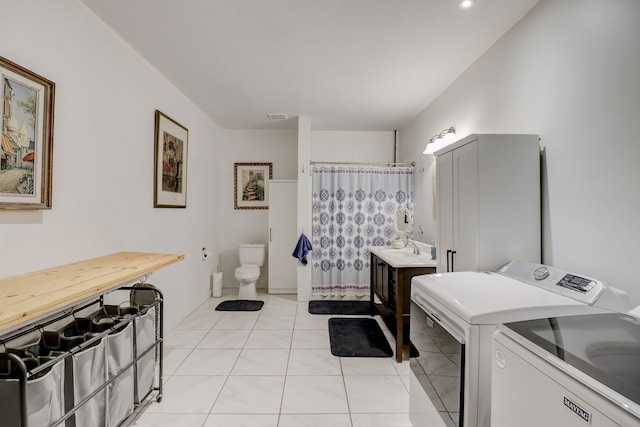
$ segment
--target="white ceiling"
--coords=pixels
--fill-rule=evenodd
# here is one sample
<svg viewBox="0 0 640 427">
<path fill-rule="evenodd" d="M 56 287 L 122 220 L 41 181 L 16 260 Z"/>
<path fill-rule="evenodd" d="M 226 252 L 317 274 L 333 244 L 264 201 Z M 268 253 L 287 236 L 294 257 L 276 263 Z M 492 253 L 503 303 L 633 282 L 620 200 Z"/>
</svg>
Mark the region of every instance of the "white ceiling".
<svg viewBox="0 0 640 427">
<path fill-rule="evenodd" d="M 396 130 L 417 115 L 516 22 L 529 11 L 538 0 L 477 0 L 471 9 L 461 10 L 456 0 L 81 0 L 216 122 L 220 127 L 232 129 L 295 129 L 297 115 L 310 115 L 313 129 L 334 130 Z M 268 113 L 287 113 L 291 119 L 284 121 L 269 121 Z"/>
</svg>

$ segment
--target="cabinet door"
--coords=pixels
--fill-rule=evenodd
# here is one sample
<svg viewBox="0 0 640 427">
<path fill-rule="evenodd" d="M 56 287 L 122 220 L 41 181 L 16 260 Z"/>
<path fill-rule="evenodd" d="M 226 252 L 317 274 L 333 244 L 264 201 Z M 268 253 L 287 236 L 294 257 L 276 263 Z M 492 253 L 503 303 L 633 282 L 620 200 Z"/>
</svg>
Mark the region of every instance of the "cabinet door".
<svg viewBox="0 0 640 427">
<path fill-rule="evenodd" d="M 479 192 L 478 145 L 476 141 L 457 148 L 453 152 L 453 246 L 456 252 L 453 257 L 454 261 L 454 271 L 476 271 L 478 266 L 478 196 Z"/>
<path fill-rule="evenodd" d="M 398 291 L 398 269 L 389 266 L 387 274 L 388 280 L 388 304 L 392 311 L 402 310 L 402 302 L 397 301 Z"/>
<path fill-rule="evenodd" d="M 390 302 L 390 276 L 389 276 L 391 269 L 387 263 L 382 262 L 382 281 L 381 285 L 383 298 L 386 305 L 389 306 Z"/>
<path fill-rule="evenodd" d="M 378 264 L 381 264 L 381 260 L 377 256 L 372 254 L 371 257 L 372 262 L 371 265 L 371 285 L 375 293 L 379 295 L 381 292 L 381 270 Z"/>
<path fill-rule="evenodd" d="M 375 292 L 380 300 L 386 305 L 388 302 L 388 265 L 384 261 L 377 257 L 378 256 L 372 255 L 373 265 L 371 266 L 373 273 L 373 282 L 372 284 Z"/>
<path fill-rule="evenodd" d="M 452 250 L 454 245 L 453 236 L 453 153 L 449 152 L 437 157 L 436 162 L 436 176 L 437 183 L 436 194 L 437 216 L 436 220 L 438 225 L 437 230 L 438 232 L 436 245 L 437 249 L 437 273 L 447 272 L 447 251 Z"/>
<path fill-rule="evenodd" d="M 297 242 L 297 204 L 296 200 L 297 192 L 297 182 L 271 182 L 269 189 L 269 226 L 268 261 L 269 268 L 268 281 L 268 293 L 297 293 L 297 261 L 291 254 Z"/>
</svg>

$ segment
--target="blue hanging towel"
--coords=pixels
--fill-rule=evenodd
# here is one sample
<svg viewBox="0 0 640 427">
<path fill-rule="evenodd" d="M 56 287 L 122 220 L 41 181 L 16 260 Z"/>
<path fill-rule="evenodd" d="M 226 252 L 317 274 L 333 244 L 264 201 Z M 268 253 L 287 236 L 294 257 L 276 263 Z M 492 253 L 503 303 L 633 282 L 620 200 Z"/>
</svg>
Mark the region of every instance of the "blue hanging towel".
<svg viewBox="0 0 640 427">
<path fill-rule="evenodd" d="M 293 257 L 298 259 L 303 265 L 307 265 L 307 257 L 308 253 L 312 250 L 312 246 L 310 242 L 303 232 L 302 233 L 292 254 Z"/>
</svg>

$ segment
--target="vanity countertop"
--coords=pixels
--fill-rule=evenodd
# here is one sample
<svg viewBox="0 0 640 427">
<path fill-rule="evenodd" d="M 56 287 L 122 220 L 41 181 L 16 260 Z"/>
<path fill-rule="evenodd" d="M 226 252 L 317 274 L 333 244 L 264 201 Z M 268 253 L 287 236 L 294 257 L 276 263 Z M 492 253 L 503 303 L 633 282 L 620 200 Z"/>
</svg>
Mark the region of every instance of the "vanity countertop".
<svg viewBox="0 0 640 427">
<path fill-rule="evenodd" d="M 398 249 L 395 249 L 390 246 L 369 246 L 370 252 L 377 256 L 394 268 L 428 267 L 436 267 L 436 260 L 431 258 L 431 245 L 412 240 L 409 242 L 416 244 L 420 249 L 420 255 L 415 255 L 413 247 L 409 246 Z"/>
</svg>

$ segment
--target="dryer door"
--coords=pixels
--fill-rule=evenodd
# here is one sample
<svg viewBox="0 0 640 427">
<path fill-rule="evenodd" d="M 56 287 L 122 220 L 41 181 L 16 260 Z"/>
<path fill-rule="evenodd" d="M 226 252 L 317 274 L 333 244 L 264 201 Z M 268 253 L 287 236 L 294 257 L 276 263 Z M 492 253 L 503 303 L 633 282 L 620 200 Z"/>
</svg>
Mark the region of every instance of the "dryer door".
<svg viewBox="0 0 640 427">
<path fill-rule="evenodd" d="M 427 396 L 447 426 L 452 425 L 463 426 L 464 400 L 464 369 L 465 349 L 464 338 L 443 322 L 443 318 L 430 310 L 426 311 L 412 300 L 410 329 L 412 342 L 419 348 L 420 356 L 410 359 L 410 365 L 413 376 L 412 389 L 415 382 L 421 389 L 419 394 Z M 413 395 L 410 404 L 410 410 L 413 420 L 419 412 L 423 410 L 418 402 L 413 402 Z"/>
</svg>

